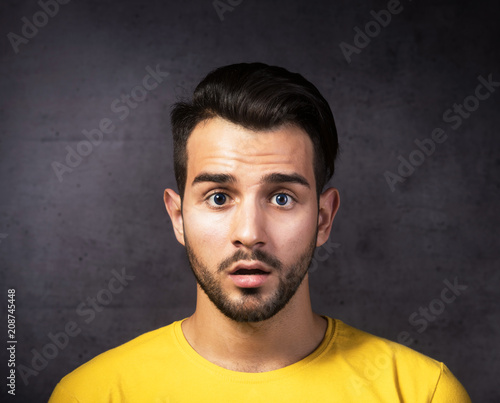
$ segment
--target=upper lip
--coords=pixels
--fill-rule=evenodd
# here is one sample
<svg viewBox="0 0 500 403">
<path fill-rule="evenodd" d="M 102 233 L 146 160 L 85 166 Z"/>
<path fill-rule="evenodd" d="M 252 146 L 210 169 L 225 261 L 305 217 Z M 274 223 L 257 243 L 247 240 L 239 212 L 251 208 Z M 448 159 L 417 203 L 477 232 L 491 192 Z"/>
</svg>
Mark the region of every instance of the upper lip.
<svg viewBox="0 0 500 403">
<path fill-rule="evenodd" d="M 229 274 L 233 274 L 239 270 L 259 270 L 269 274 L 270 270 L 265 267 L 262 263 L 258 262 L 250 262 L 246 263 L 242 262 L 239 262 L 229 273 Z"/>
</svg>

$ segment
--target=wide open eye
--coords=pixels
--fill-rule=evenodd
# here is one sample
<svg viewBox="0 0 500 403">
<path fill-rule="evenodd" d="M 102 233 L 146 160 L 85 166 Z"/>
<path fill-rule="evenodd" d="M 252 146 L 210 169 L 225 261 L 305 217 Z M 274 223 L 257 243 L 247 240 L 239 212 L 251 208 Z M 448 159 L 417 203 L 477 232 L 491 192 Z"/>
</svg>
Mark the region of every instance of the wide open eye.
<svg viewBox="0 0 500 403">
<path fill-rule="evenodd" d="M 292 200 L 290 196 L 284 193 L 276 193 L 272 198 L 277 205 L 281 206 L 285 206 L 289 204 Z"/>
<path fill-rule="evenodd" d="M 209 204 L 213 204 L 217 206 L 221 206 L 225 204 L 227 199 L 227 198 L 226 194 L 218 192 L 213 194 L 207 199 L 209 203 Z"/>
</svg>

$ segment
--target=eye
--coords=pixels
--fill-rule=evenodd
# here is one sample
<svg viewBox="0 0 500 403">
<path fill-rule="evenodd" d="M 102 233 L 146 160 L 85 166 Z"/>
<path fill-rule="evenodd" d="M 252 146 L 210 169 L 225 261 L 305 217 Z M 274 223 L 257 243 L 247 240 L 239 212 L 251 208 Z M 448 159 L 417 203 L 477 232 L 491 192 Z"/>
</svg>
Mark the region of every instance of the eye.
<svg viewBox="0 0 500 403">
<path fill-rule="evenodd" d="M 207 199 L 209 203 L 209 204 L 213 204 L 217 206 L 221 206 L 224 205 L 227 199 L 227 196 L 223 193 L 218 192 L 213 194 Z"/>
<path fill-rule="evenodd" d="M 292 200 L 290 196 L 284 193 L 276 193 L 272 198 L 272 200 L 274 200 L 276 204 L 280 206 L 284 206 L 289 205 Z"/>
</svg>

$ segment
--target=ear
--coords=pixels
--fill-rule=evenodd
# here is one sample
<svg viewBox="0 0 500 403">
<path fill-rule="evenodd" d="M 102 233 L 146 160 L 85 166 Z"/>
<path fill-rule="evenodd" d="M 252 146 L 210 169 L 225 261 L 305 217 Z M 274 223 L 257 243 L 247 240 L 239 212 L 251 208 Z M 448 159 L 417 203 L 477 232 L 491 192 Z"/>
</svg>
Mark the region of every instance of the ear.
<svg viewBox="0 0 500 403">
<path fill-rule="evenodd" d="M 182 205 L 180 196 L 174 190 L 170 189 L 166 189 L 164 192 L 164 202 L 168 213 L 172 222 L 173 227 L 175 235 L 179 243 L 185 246 L 184 235 L 183 221 L 182 212 Z"/>
<path fill-rule="evenodd" d="M 318 222 L 318 230 L 316 246 L 318 247 L 324 244 L 328 240 L 332 226 L 333 220 L 338 210 L 340 204 L 339 193 L 337 189 L 333 188 L 329 188 L 320 195 L 319 205 Z"/>
</svg>

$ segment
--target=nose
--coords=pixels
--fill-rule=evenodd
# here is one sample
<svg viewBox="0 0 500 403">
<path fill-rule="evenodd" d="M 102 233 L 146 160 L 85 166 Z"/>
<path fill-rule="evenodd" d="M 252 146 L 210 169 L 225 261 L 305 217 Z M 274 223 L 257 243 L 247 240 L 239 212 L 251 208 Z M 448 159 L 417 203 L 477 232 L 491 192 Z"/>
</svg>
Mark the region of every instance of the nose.
<svg viewBox="0 0 500 403">
<path fill-rule="evenodd" d="M 246 198 L 248 199 L 240 202 L 236 208 L 232 219 L 231 240 L 234 246 L 241 248 L 242 246 L 250 250 L 260 247 L 266 244 L 267 237 L 266 228 L 266 220 L 265 213 L 261 208 L 256 200 Z"/>
</svg>

